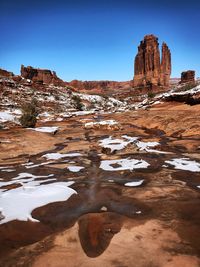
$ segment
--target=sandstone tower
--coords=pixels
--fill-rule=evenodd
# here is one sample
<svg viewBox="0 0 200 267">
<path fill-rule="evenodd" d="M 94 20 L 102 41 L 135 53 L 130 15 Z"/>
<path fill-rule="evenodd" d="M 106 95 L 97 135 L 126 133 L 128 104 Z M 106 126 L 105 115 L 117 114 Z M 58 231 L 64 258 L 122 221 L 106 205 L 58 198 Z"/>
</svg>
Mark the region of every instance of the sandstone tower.
<svg viewBox="0 0 200 267">
<path fill-rule="evenodd" d="M 160 53 L 158 39 L 155 35 L 146 35 L 140 43 L 138 48 L 138 52 L 135 58 L 134 67 L 134 87 L 142 87 L 150 85 L 153 85 L 167 87 L 169 86 L 169 81 L 171 73 L 171 54 L 169 49 L 166 43 L 162 43 L 162 56 L 160 60 Z"/>
</svg>

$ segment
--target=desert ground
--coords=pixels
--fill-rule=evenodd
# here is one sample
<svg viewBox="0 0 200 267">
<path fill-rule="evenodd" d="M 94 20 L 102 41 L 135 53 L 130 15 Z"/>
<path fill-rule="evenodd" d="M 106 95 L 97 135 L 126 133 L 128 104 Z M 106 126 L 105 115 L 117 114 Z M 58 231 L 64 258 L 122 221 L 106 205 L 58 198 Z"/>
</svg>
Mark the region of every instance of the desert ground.
<svg viewBox="0 0 200 267">
<path fill-rule="evenodd" d="M 121 267 L 200 267 L 200 261 L 200 149 L 200 142 L 199 105 L 190 106 L 183 103 L 171 102 L 166 102 L 151 107 L 145 110 L 141 109 L 123 112 L 90 114 L 68 118 L 61 121 L 38 121 L 37 127 L 45 127 L 57 130 L 48 132 L 22 128 L 18 126 L 0 131 L 0 190 L 4 193 L 5 203 L 5 210 L 1 211 L 0 238 L 0 267 L 23 266 L 46 267 L 86 267 L 90 266 Z M 29 210 L 27 214 L 23 209 L 28 195 L 34 192 L 36 185 L 51 190 L 51 185 L 59 186 L 59 183 L 69 189 L 69 195 L 67 199 L 58 200 Z M 5 216 L 7 198 L 13 201 L 12 215 L 18 217 L 22 216 L 22 220 L 12 218 L 8 210 Z M 21 190 L 21 202 L 16 200 L 14 196 L 8 193 L 14 190 Z"/>
</svg>

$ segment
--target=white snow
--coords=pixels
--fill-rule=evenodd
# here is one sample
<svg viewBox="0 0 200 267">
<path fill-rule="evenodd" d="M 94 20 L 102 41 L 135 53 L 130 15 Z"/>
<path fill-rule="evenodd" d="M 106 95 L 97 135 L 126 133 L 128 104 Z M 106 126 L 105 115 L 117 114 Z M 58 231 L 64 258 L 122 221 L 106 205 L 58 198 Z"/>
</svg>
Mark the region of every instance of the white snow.
<svg viewBox="0 0 200 267">
<path fill-rule="evenodd" d="M 125 141 L 121 139 L 113 139 L 111 135 L 109 138 L 106 138 L 102 140 L 100 140 L 100 146 L 104 147 L 105 148 L 110 148 L 111 152 L 115 151 L 116 150 L 121 150 L 125 148 L 128 144 L 133 142 L 137 140 L 139 138 L 135 137 L 130 137 L 125 135 L 121 136 L 129 141 Z"/>
<path fill-rule="evenodd" d="M 141 214 L 143 212 L 140 211 L 136 211 L 136 214 Z"/>
<path fill-rule="evenodd" d="M 129 182 L 125 183 L 125 186 L 131 187 L 135 187 L 140 186 L 143 182 L 145 180 L 141 180 L 137 181 Z"/>
<path fill-rule="evenodd" d="M 57 153 L 48 153 L 42 156 L 43 157 L 44 157 L 49 160 L 56 160 L 66 157 L 77 157 L 82 155 L 79 153 L 69 153 L 65 154 Z"/>
<path fill-rule="evenodd" d="M 14 220 L 18 220 L 25 221 L 30 220 L 36 222 L 39 220 L 34 219 L 31 214 L 33 210 L 39 207 L 46 205 L 50 203 L 61 201 L 65 201 L 69 199 L 71 195 L 75 194 L 78 192 L 68 187 L 75 182 L 56 182 L 54 183 L 37 186 L 27 186 L 21 187 L 4 192 L 0 192 L 0 210 L 4 218 L 0 221 L 0 225 L 1 224 Z"/>
<path fill-rule="evenodd" d="M 55 133 L 58 129 L 60 127 L 38 127 L 34 128 L 27 128 L 29 129 L 40 132 L 51 133 Z"/>
<path fill-rule="evenodd" d="M 147 168 L 149 165 L 150 164 L 143 160 L 132 159 L 128 159 L 129 158 L 125 159 L 109 160 L 105 160 L 101 161 L 100 168 L 107 171 L 113 171 L 130 170 L 142 168 Z M 111 166 L 115 164 L 120 165 L 116 167 Z"/>
<path fill-rule="evenodd" d="M 96 112 L 93 110 L 86 110 L 84 111 L 78 111 L 70 112 L 68 113 L 68 117 L 71 116 L 81 116 L 86 115 L 93 114 Z"/>
<path fill-rule="evenodd" d="M 145 142 L 139 141 L 136 143 L 137 147 L 141 150 L 144 150 L 148 152 L 149 148 L 150 147 L 154 147 L 159 145 L 159 143 L 157 142 Z"/>
<path fill-rule="evenodd" d="M 12 178 L 12 180 L 8 181 L 0 181 L 0 188 L 3 187 L 14 184 L 19 184 L 23 186 L 26 185 L 26 186 L 29 185 L 39 185 L 44 182 L 56 180 L 55 178 L 51 179 L 45 179 L 53 176 L 55 175 L 51 174 L 47 176 L 38 176 L 28 173 L 21 173 L 16 177 Z M 3 191 L 6 191 L 8 189 L 3 189 Z M 37 181 L 35 180 L 36 178 L 37 180 Z"/>
<path fill-rule="evenodd" d="M 115 125 L 119 123 L 114 120 L 104 120 L 106 121 L 93 122 L 89 122 L 85 124 L 85 128 L 89 128 L 95 125 Z"/>
<path fill-rule="evenodd" d="M 1 111 L 0 114 L 0 122 L 14 121 L 15 119 L 15 117 L 8 111 Z"/>
<path fill-rule="evenodd" d="M 176 170 L 177 169 L 186 170 L 194 172 L 200 172 L 200 163 L 197 162 L 193 160 L 191 160 L 188 158 L 177 158 L 170 160 L 164 162 L 174 166 Z"/>
<path fill-rule="evenodd" d="M 137 140 L 140 138 L 138 137 L 133 137 L 126 135 L 122 135 L 122 137 L 123 139 L 113 139 L 111 135 L 110 137 L 102 140 L 100 140 L 100 146 L 101 146 L 105 148 L 110 148 L 112 152 L 116 150 L 120 150 L 125 148 L 128 144 L 135 144 L 139 149 L 140 150 L 145 150 L 146 152 L 155 153 L 166 154 L 170 154 L 170 152 L 166 152 L 152 149 L 150 149 L 150 147 L 154 147 L 159 145 L 159 143 L 157 142 L 144 142 Z M 124 138 L 126 140 L 123 140 Z"/>
<path fill-rule="evenodd" d="M 121 139 L 112 139 L 112 137 L 108 137 L 110 138 L 106 138 L 102 140 L 100 140 L 100 146 L 104 147 L 105 148 L 110 148 L 111 152 L 116 151 L 114 150 L 119 150 L 123 149 L 127 146 L 128 142 L 124 141 Z"/>
<path fill-rule="evenodd" d="M 67 169 L 68 167 L 69 171 L 74 172 L 78 172 L 82 169 L 84 169 L 84 167 L 80 166 L 68 166 Z"/>
</svg>

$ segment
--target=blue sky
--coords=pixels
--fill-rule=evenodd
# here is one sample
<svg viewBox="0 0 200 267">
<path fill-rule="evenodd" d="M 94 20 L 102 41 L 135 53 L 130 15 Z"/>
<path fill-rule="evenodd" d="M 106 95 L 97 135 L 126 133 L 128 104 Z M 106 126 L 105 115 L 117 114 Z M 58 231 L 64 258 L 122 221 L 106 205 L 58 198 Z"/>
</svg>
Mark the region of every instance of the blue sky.
<svg viewBox="0 0 200 267">
<path fill-rule="evenodd" d="M 196 76 L 200 76 L 200 1 L 190 0 L 165 0 L 161 1 L 155 0 L 142 0 L 138 1 L 130 0 L 106 0 L 67 1 L 61 0 L 54 1 L 40 0 L 31 1 L 19 0 L 0 0 L 0 6 L 1 14 L 0 19 L 1 31 L 0 54 L 0 67 L 12 71 L 16 74 L 19 74 L 21 64 L 42 68 L 47 68 L 56 71 L 58 76 L 67 81 L 75 79 L 84 80 L 112 80 L 125 81 L 133 78 L 133 63 L 137 48 L 144 35 L 152 33 L 159 37 L 160 45 L 164 40 L 172 51 L 172 77 L 179 77 L 181 72 L 188 69 L 196 69 Z"/>
</svg>

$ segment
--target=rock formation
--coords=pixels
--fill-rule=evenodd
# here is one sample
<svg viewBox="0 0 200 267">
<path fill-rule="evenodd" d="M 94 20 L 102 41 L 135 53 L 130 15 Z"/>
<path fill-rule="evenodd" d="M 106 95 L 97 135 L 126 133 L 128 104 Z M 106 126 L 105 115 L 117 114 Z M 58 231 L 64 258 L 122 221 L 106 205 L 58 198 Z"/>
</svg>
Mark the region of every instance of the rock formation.
<svg viewBox="0 0 200 267">
<path fill-rule="evenodd" d="M 160 52 L 159 47 L 158 38 L 153 35 L 146 35 L 140 43 L 138 48 L 138 52 L 135 58 L 134 67 L 134 87 L 142 87 L 150 85 L 163 86 L 168 86 L 171 72 L 171 55 L 170 51 L 168 47 L 164 42 L 162 45 L 162 58 L 160 61 Z"/>
<path fill-rule="evenodd" d="M 0 69 L 0 77 L 12 77 L 15 75 L 13 73 L 3 69 Z"/>
<path fill-rule="evenodd" d="M 169 86 L 170 77 L 171 73 L 171 53 L 166 43 L 163 43 L 162 46 L 162 55 L 161 66 L 161 70 L 160 85 L 167 86 Z"/>
<path fill-rule="evenodd" d="M 181 73 L 181 79 L 180 83 L 189 83 L 187 82 L 191 83 L 194 83 L 195 81 L 195 71 L 193 70 L 189 70 Z"/>
<path fill-rule="evenodd" d="M 32 80 L 34 82 L 46 83 L 47 84 L 62 85 L 64 82 L 59 78 L 58 78 L 55 71 L 53 71 L 45 69 L 37 69 L 30 66 L 25 67 L 24 65 L 21 65 L 21 76 L 24 78 Z"/>
</svg>

